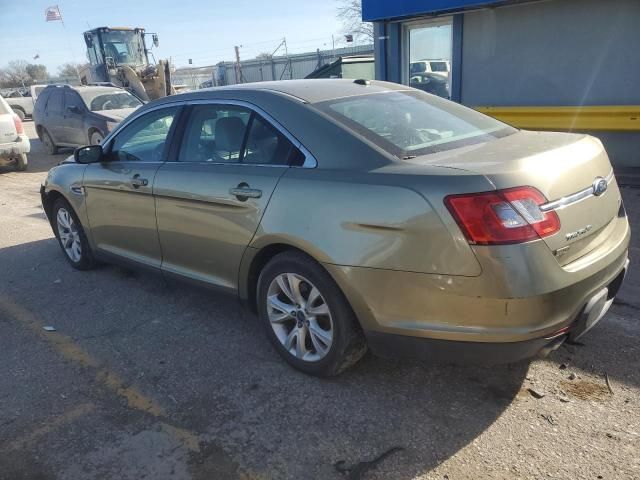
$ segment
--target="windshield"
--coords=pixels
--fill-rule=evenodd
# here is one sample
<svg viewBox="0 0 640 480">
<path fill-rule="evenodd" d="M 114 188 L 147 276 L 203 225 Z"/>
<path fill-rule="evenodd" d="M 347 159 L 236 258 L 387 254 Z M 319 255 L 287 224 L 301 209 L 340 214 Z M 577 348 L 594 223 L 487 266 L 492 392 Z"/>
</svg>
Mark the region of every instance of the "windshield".
<svg viewBox="0 0 640 480">
<path fill-rule="evenodd" d="M 136 108 L 142 105 L 142 102 L 134 96 L 125 90 L 109 91 L 101 90 L 103 91 L 97 91 L 79 92 L 87 107 L 92 111 L 111 110 L 126 108 Z"/>
<path fill-rule="evenodd" d="M 104 47 L 105 57 L 113 58 L 116 64 L 145 65 L 146 63 L 144 47 L 141 34 L 130 31 L 111 31 L 107 32 L 102 32 L 101 36 Z"/>
<path fill-rule="evenodd" d="M 406 90 L 385 92 L 331 100 L 315 104 L 318 108 L 346 126 L 399 158 L 406 158 L 488 141 L 515 133 L 516 129 L 461 105 L 418 91 Z"/>
</svg>

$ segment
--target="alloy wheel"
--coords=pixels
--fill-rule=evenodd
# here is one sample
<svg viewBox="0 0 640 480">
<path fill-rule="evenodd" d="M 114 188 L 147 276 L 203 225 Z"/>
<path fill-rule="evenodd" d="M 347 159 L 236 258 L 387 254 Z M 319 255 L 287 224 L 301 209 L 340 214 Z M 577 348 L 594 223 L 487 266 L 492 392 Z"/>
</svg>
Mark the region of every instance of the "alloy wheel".
<svg viewBox="0 0 640 480">
<path fill-rule="evenodd" d="M 56 220 L 59 237 L 62 247 L 69 258 L 74 262 L 80 262 L 82 255 L 82 247 L 78 228 L 69 212 L 64 208 L 59 208 L 57 213 Z"/>
<path fill-rule="evenodd" d="M 292 355 L 301 360 L 311 362 L 318 361 L 325 357 L 330 350 L 333 342 L 334 326 L 329 306 L 320 292 L 309 280 L 299 274 L 291 273 L 282 273 L 275 277 L 270 284 L 267 293 L 267 311 L 270 324 L 278 339 L 285 349 Z"/>
</svg>

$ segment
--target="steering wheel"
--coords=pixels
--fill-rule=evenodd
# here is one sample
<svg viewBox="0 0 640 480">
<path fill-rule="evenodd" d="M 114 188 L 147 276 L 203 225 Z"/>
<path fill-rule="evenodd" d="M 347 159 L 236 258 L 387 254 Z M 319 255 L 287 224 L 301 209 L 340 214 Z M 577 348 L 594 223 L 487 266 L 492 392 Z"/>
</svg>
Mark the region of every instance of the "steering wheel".
<svg viewBox="0 0 640 480">
<path fill-rule="evenodd" d="M 111 100 L 107 100 L 107 101 L 103 103 L 101 110 L 106 110 L 111 109 L 112 102 Z"/>
</svg>

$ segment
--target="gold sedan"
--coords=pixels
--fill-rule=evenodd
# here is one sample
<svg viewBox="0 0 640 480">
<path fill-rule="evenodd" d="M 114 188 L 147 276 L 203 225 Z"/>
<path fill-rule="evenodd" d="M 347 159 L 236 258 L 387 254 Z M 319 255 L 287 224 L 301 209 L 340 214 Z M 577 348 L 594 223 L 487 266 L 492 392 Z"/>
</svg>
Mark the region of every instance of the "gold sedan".
<svg viewBox="0 0 640 480">
<path fill-rule="evenodd" d="M 520 131 L 460 105 L 405 86 L 391 83 L 332 79 L 270 82 L 205 90 L 159 99 L 135 111 L 99 145 L 77 149 L 73 157 L 50 171 L 41 191 L 44 208 L 67 260 L 74 268 L 89 269 L 99 261 L 125 262 L 227 291 L 242 298 L 259 316 L 274 347 L 292 366 L 313 375 L 335 375 L 359 360 L 369 347 L 376 355 L 462 362 L 508 362 L 551 352 L 565 340 L 580 337 L 605 314 L 621 284 L 628 264 L 629 226 L 609 159 L 600 141 L 587 135 Z"/>
</svg>

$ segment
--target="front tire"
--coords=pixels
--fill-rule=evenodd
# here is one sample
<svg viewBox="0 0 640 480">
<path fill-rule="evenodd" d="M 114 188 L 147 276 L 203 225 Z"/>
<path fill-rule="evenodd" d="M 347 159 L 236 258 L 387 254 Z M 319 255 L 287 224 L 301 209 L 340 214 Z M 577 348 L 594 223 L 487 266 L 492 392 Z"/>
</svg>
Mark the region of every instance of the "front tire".
<svg viewBox="0 0 640 480">
<path fill-rule="evenodd" d="M 274 257 L 265 267 L 259 276 L 257 296 L 259 315 L 268 336 L 278 353 L 292 366 L 305 373 L 323 377 L 337 375 L 358 361 L 366 353 L 366 341 L 353 312 L 344 295 L 328 273 L 319 264 L 302 253 L 294 252 L 284 252 Z"/>
<path fill-rule="evenodd" d="M 52 155 L 56 155 L 58 152 L 58 148 L 55 144 L 52 138 L 48 132 L 47 130 L 43 129 L 42 132 L 42 142 L 48 154 Z"/>
<path fill-rule="evenodd" d="M 59 197 L 54 204 L 52 211 L 52 225 L 55 235 L 67 261 L 75 268 L 79 270 L 88 270 L 94 267 L 96 263 L 83 228 L 77 216 L 67 201 Z"/>
<path fill-rule="evenodd" d="M 90 138 L 90 145 L 97 145 L 101 144 L 104 138 L 104 137 L 100 132 L 96 131 L 95 131 L 91 133 Z"/>
</svg>

